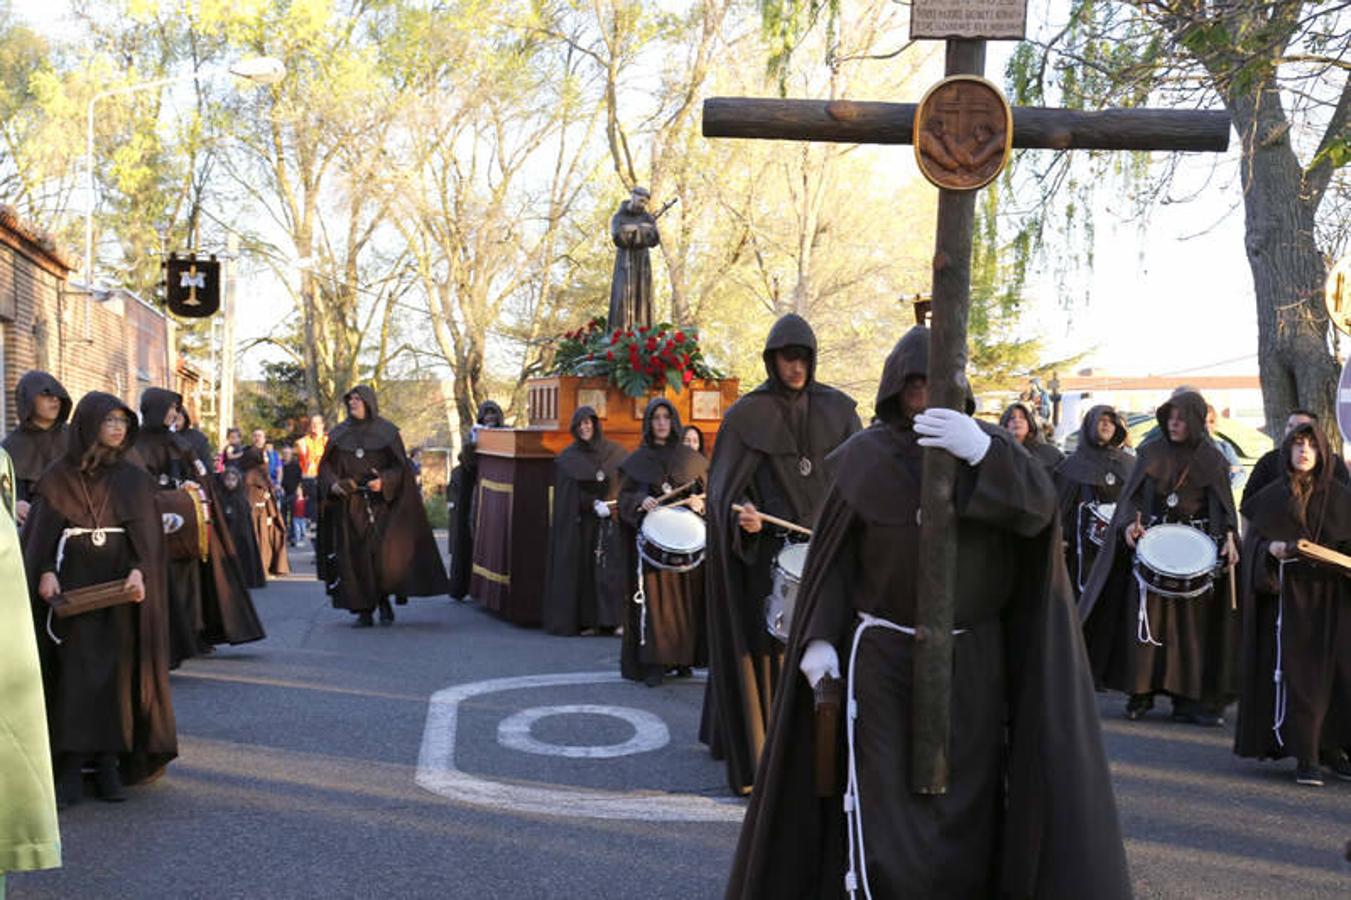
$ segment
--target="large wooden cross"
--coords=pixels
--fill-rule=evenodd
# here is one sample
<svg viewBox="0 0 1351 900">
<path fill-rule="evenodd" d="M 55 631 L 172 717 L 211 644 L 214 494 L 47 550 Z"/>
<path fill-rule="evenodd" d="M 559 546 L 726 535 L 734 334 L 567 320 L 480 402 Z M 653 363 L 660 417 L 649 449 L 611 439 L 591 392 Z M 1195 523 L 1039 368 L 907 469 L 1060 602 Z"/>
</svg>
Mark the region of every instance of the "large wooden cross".
<svg viewBox="0 0 1351 900">
<path fill-rule="evenodd" d="M 955 575 L 958 560 L 953 496 L 958 463 L 950 454 L 929 449 L 923 463 L 921 547 L 917 602 L 914 694 L 912 702 L 913 745 L 910 785 L 916 793 L 939 794 L 947 792 L 949 715 Z M 1135 109 L 1085 111 L 1017 106 L 1012 111 L 1012 146 L 1021 148 L 1223 152 L 1228 146 L 1230 123 L 1226 112 Z M 707 137 L 860 143 L 909 144 L 914 140 L 918 104 L 875 102 L 708 98 L 703 107 L 703 134 Z M 929 404 L 962 410 L 967 396 L 966 367 L 972 237 L 976 193 L 970 189 L 940 189 L 932 288 L 931 346 L 928 379 Z M 1016 34 L 960 31 L 963 36 L 946 40 L 946 75 L 983 75 L 986 38 L 1022 38 L 1021 20 Z M 973 188 L 989 182 L 973 175 Z M 946 0 L 951 8 L 972 4 Z M 918 15 L 922 4 L 916 0 L 912 15 Z"/>
</svg>

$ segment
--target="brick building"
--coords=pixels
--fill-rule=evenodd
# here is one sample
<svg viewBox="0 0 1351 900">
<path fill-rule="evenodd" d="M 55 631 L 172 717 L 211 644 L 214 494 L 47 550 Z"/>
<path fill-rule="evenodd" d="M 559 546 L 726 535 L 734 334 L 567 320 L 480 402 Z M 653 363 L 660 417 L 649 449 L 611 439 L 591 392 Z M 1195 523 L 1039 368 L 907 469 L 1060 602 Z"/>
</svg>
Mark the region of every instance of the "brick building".
<svg viewBox="0 0 1351 900">
<path fill-rule="evenodd" d="M 169 349 L 175 346 L 173 324 L 161 311 L 130 292 L 119 289 L 93 294 L 68 281 L 75 265 L 51 238 L 22 222 L 10 207 L 0 205 L 0 370 L 3 389 L 0 393 L 0 420 L 6 433 L 17 424 L 13 392 L 22 374 L 36 367 L 51 372 L 62 382 L 75 401 L 92 389 L 116 394 L 135 409 L 144 387 L 171 385 L 188 395 L 198 376 Z"/>
</svg>

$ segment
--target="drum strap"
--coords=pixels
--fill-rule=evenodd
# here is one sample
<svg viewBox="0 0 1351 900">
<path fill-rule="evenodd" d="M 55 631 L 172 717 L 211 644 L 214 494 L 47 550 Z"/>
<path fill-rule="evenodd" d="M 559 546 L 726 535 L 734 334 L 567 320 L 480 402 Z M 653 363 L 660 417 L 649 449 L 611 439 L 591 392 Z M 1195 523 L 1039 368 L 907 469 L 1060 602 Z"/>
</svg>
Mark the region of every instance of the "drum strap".
<svg viewBox="0 0 1351 900">
<path fill-rule="evenodd" d="M 916 628 L 901 625 L 860 611 L 858 625 L 853 636 L 847 672 L 846 731 L 848 758 L 847 784 L 843 802 L 847 825 L 849 845 L 849 867 L 845 877 L 845 888 L 851 898 L 857 898 L 860 884 L 865 898 L 873 900 L 867 876 L 860 784 L 857 772 L 855 731 L 858 714 L 858 704 L 855 693 L 856 659 L 863 634 L 871 627 L 880 627 L 914 637 Z M 964 634 L 968 629 L 961 628 L 952 630 L 953 637 Z"/>
<path fill-rule="evenodd" d="M 1284 572 L 1286 560 L 1282 559 L 1279 564 L 1278 612 L 1275 625 L 1275 663 L 1273 672 L 1274 692 L 1273 719 L 1273 731 L 1278 747 L 1284 748 L 1284 743 L 1281 730 L 1286 718 L 1288 699 L 1287 687 L 1284 681 L 1282 640 L 1283 634 L 1284 598 Z"/>
<path fill-rule="evenodd" d="M 1142 644 L 1157 646 L 1164 646 L 1161 642 L 1156 641 L 1152 633 L 1149 618 L 1147 600 L 1147 586 L 1137 570 L 1134 575 L 1139 588 L 1139 603 L 1137 617 L 1137 641 Z"/>
</svg>

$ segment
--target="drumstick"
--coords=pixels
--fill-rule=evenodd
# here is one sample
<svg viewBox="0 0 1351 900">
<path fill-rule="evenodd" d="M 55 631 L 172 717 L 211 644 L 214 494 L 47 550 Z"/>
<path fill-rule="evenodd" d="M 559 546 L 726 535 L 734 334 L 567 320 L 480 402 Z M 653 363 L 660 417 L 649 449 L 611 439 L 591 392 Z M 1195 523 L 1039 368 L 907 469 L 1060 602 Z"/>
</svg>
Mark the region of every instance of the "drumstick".
<svg viewBox="0 0 1351 900">
<path fill-rule="evenodd" d="M 775 526 L 800 533 L 810 537 L 813 535 L 812 530 L 786 520 L 761 512 L 757 512 L 757 514 L 763 521 Z M 733 511 L 740 513 L 744 511 L 744 507 L 739 504 L 732 504 Z"/>
<path fill-rule="evenodd" d="M 684 491 L 689 489 L 699 483 L 699 478 L 673 489 L 655 498 L 656 502 L 660 505 L 666 501 Z M 607 505 L 617 505 L 618 499 L 605 501 Z"/>
</svg>

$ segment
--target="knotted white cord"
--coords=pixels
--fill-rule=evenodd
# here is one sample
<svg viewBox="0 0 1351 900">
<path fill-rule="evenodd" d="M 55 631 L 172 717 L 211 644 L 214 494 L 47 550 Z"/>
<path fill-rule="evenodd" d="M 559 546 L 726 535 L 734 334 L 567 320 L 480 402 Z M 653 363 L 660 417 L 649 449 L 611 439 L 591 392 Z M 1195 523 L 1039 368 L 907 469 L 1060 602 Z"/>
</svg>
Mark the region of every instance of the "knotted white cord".
<svg viewBox="0 0 1351 900">
<path fill-rule="evenodd" d="M 67 528 L 63 530 L 57 546 L 54 574 L 59 575 L 63 565 L 66 545 L 69 538 L 84 535 L 92 535 L 96 534 L 105 535 L 111 533 L 125 533 L 125 529 L 120 527 L 105 527 L 103 528 Z M 54 609 L 49 606 L 47 611 L 46 630 L 49 637 L 59 647 L 63 642 L 54 632 L 53 627 Z"/>
<path fill-rule="evenodd" d="M 1281 731 L 1286 717 L 1288 703 L 1288 691 L 1284 680 L 1282 636 L 1283 632 L 1284 597 L 1284 572 L 1286 560 L 1281 558 L 1278 571 L 1278 613 L 1275 626 L 1276 646 L 1276 656 L 1273 677 L 1275 692 L 1273 711 L 1273 730 L 1278 746 L 1284 748 L 1284 743 Z"/>
<path fill-rule="evenodd" d="M 640 530 L 635 543 L 637 562 L 637 578 L 638 588 L 633 597 L 633 602 L 640 606 L 640 646 L 646 646 L 646 620 L 645 587 L 643 573 L 643 557 L 641 532 Z"/>
<path fill-rule="evenodd" d="M 1157 646 L 1164 646 L 1161 642 L 1155 640 L 1151 630 L 1147 602 L 1147 586 L 1137 570 L 1134 574 L 1139 587 L 1139 604 L 1137 618 L 1137 641 L 1142 644 Z"/>
<path fill-rule="evenodd" d="M 848 756 L 848 779 L 843 801 L 849 844 L 849 868 L 845 876 L 845 888 L 851 898 L 856 898 L 861 881 L 865 899 L 872 900 L 867 874 L 860 783 L 857 772 L 855 728 L 858 710 L 855 688 L 856 660 L 863 633 L 870 627 L 881 627 L 913 637 L 916 632 L 914 628 L 900 625 L 883 618 L 859 611 L 859 623 L 852 641 L 847 673 L 846 710 L 846 733 Z M 951 631 L 953 636 L 964 634 L 968 630 L 963 628 Z"/>
</svg>

